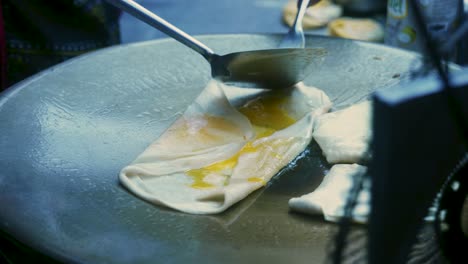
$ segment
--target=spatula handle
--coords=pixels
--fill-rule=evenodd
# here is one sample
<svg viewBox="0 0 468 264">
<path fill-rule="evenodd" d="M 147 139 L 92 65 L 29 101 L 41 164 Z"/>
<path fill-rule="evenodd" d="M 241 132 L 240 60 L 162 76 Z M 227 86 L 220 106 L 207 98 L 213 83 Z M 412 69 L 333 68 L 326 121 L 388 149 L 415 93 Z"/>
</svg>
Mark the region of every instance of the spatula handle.
<svg viewBox="0 0 468 264">
<path fill-rule="evenodd" d="M 132 0 L 106 0 L 106 1 L 120 9 L 130 14 L 136 18 L 159 30 L 164 33 L 199 53 L 209 61 L 214 53 L 213 51 L 202 43 L 168 22 L 145 8 Z"/>
</svg>

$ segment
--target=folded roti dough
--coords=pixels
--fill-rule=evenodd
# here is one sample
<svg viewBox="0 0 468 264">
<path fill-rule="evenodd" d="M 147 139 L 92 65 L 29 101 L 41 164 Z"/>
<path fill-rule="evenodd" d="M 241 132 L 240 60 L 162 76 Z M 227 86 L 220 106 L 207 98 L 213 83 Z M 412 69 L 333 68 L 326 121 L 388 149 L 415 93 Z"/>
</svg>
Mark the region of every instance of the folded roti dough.
<svg viewBox="0 0 468 264">
<path fill-rule="evenodd" d="M 372 106 L 370 101 L 364 101 L 339 111 L 328 113 L 318 117 L 314 126 L 314 132 L 313 136 L 315 140 L 321 148 L 324 155 L 330 164 L 343 163 L 360 163 L 368 161 L 371 157 L 369 149 L 369 144 L 372 134 L 371 128 Z"/>
<path fill-rule="evenodd" d="M 335 164 L 325 177 L 319 187 L 313 192 L 297 198 L 290 199 L 289 204 L 291 210 L 309 214 L 314 214 L 323 215 L 327 221 L 337 222 L 344 214 L 344 208 L 347 202 L 347 198 L 355 177 L 360 176 L 366 173 L 367 168 L 357 164 L 336 164 L 337 163 L 359 163 L 366 162 L 371 158 L 371 154 L 369 150 L 369 145 L 372 135 L 371 127 L 372 109 L 371 101 L 364 101 L 344 109 L 319 116 L 316 121 L 314 127 L 313 137 L 320 147 L 329 164 Z M 353 213 L 352 218 L 355 222 L 366 224 L 370 208 L 369 201 L 369 189 L 368 187 L 370 183 L 366 182 L 367 186 L 360 194 L 358 198 L 358 202 Z"/>
<path fill-rule="evenodd" d="M 307 194 L 297 198 L 293 198 L 289 200 L 289 207 L 294 211 L 315 215 L 323 215 L 326 221 L 338 222 L 344 215 L 344 211 L 347 201 L 348 195 L 353 185 L 355 177 L 364 175 L 367 171 L 367 167 L 356 164 L 340 164 L 334 165 L 314 192 Z M 366 223 L 368 219 L 368 215 L 370 211 L 370 194 L 369 187 L 371 182 L 365 181 L 364 187 L 358 196 L 357 203 L 352 214 L 353 221 L 359 223 Z"/>
<path fill-rule="evenodd" d="M 281 108 L 288 116 L 297 121 L 283 129 L 272 131 L 252 124 L 248 118 L 231 105 L 225 95 L 230 89 L 240 89 L 227 86 L 212 80 L 195 101 L 188 108 L 185 113 L 154 142 L 130 165 L 122 169 L 119 177 L 122 184 L 139 197 L 152 203 L 169 207 L 184 212 L 195 214 L 210 214 L 222 212 L 268 182 L 281 168 L 285 166 L 304 150 L 310 141 L 315 118 L 329 110 L 331 106 L 329 98 L 321 91 L 315 88 L 299 85 L 287 91 L 287 96 L 282 95 L 276 98 L 285 98 L 280 101 Z"/>
<path fill-rule="evenodd" d="M 289 200 L 289 206 L 292 211 L 313 215 L 323 215 L 326 221 L 337 222 L 344 216 L 345 207 L 348 201 L 349 194 L 352 188 L 356 177 L 363 177 L 367 172 L 367 167 L 356 164 L 338 164 L 333 166 L 324 178 L 320 185 L 313 192 Z M 370 190 L 372 181 L 368 178 L 364 180 L 363 187 L 358 196 L 356 205 L 351 216 L 351 220 L 356 223 L 364 224 L 368 222 L 371 208 L 371 195 Z M 424 217 L 424 221 L 431 222 L 435 220 L 435 207 L 434 205 L 429 208 L 427 215 Z"/>
</svg>

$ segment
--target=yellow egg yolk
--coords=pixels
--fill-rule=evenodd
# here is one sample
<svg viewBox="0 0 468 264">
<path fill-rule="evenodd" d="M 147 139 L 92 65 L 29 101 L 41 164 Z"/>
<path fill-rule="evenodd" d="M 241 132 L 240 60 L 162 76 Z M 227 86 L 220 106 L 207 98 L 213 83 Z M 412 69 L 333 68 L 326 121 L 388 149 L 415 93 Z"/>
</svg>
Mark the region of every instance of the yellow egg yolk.
<svg viewBox="0 0 468 264">
<path fill-rule="evenodd" d="M 265 184 L 265 182 L 263 178 L 257 177 L 251 177 L 247 179 L 249 182 L 259 182 L 263 184 Z"/>
<path fill-rule="evenodd" d="M 283 129 L 295 123 L 295 120 L 286 113 L 282 106 L 286 103 L 287 99 L 288 98 L 272 96 L 268 97 L 259 98 L 249 102 L 240 108 L 239 111 L 249 119 L 251 123 L 255 126 L 277 130 Z"/>
<path fill-rule="evenodd" d="M 285 128 L 295 123 L 296 120 L 289 116 L 281 106 L 286 102 L 287 98 L 281 97 L 272 97 L 267 97 L 259 98 L 249 102 L 240 108 L 239 111 L 248 118 L 251 123 L 256 134 L 255 140 L 256 139 L 269 136 L 277 131 Z M 222 161 L 217 162 L 199 169 L 193 169 L 186 172 L 186 175 L 190 176 L 193 180 L 193 184 L 189 185 L 193 188 L 201 189 L 214 187 L 214 185 L 205 181 L 205 177 L 213 173 L 220 173 L 227 176 L 237 164 L 239 156 L 245 153 L 257 152 L 258 147 L 253 146 L 250 140 L 240 151 L 230 158 Z M 261 182 L 265 184 L 263 177 L 249 177 L 246 181 L 253 182 Z"/>
</svg>

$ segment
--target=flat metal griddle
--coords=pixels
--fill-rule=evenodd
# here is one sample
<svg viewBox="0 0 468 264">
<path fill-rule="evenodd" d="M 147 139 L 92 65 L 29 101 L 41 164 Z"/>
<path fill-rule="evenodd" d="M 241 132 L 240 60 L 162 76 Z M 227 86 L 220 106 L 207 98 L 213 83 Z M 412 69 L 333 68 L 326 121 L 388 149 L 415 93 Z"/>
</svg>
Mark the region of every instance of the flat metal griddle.
<svg viewBox="0 0 468 264">
<path fill-rule="evenodd" d="M 312 143 L 297 164 L 283 171 L 266 187 L 256 192 L 223 214 L 210 216 L 188 215 L 152 205 L 135 197 L 118 184 L 119 170 L 129 163 L 166 129 L 196 97 L 208 81 L 210 76 L 208 64 L 197 54 L 172 40 L 160 40 L 108 48 L 83 56 L 43 72 L 11 88 L 0 96 L 0 229 L 35 249 L 62 261 L 84 263 L 181 263 L 194 259 L 209 263 L 317 263 L 325 258 L 327 245 L 336 226 L 323 221 L 321 217 L 305 216 L 288 212 L 287 199 L 312 191 L 319 183 L 328 167 L 316 144 Z M 402 79 L 415 58 L 414 54 L 373 44 L 333 38 L 307 36 L 308 46 L 325 48 L 329 51 L 323 65 L 310 75 L 305 83 L 323 89 L 335 103 L 336 109 L 363 100 L 375 89 L 392 86 Z M 249 49 L 275 48 L 281 39 L 280 35 L 215 35 L 198 38 L 221 54 Z"/>
</svg>

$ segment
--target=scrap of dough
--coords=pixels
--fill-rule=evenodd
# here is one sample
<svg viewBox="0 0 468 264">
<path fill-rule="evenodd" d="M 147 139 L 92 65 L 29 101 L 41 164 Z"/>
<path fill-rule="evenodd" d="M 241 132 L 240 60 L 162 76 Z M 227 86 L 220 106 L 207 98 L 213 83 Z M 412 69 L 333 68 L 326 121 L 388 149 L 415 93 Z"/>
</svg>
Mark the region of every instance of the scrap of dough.
<svg viewBox="0 0 468 264">
<path fill-rule="evenodd" d="M 371 128 L 372 105 L 370 101 L 365 101 L 360 103 L 338 111 L 325 114 L 317 118 L 314 128 L 313 136 L 315 140 L 321 148 L 324 155 L 330 164 L 343 163 L 360 163 L 364 161 L 368 161 L 371 157 L 369 149 L 369 144 L 372 135 Z"/>
<path fill-rule="evenodd" d="M 289 200 L 289 207 L 294 211 L 315 215 L 323 215 L 326 221 L 338 222 L 340 218 L 344 216 L 344 209 L 346 205 L 348 194 L 353 184 L 353 178 L 364 175 L 368 171 L 366 167 L 356 164 L 339 164 L 333 166 L 317 189 L 311 193 L 302 196 L 297 198 L 293 198 Z M 368 219 L 368 215 L 370 210 L 370 202 L 369 182 L 365 182 L 364 187 L 358 197 L 358 200 L 352 216 L 353 221 L 359 223 L 366 223 Z"/>
<path fill-rule="evenodd" d="M 366 19 L 348 18 L 343 17 L 334 20 L 328 24 L 328 30 L 330 35 L 345 38 L 367 41 L 379 42 L 383 41 L 384 35 L 384 30 L 382 26 L 376 21 L 372 19 Z"/>
<path fill-rule="evenodd" d="M 296 86 L 291 91 L 283 110 L 298 121 L 286 128 L 279 130 L 268 136 L 256 139 L 254 130 L 248 119 L 231 105 L 223 91 L 236 88 L 229 87 L 212 80 L 196 100 L 176 122 L 157 140 L 153 143 L 130 165 L 122 169 L 119 179 L 123 185 L 140 198 L 155 204 L 162 205 L 184 212 L 195 214 L 210 214 L 222 212 L 268 182 L 281 168 L 285 166 L 304 150 L 312 138 L 312 131 L 315 118 L 329 110 L 332 104 L 325 93 L 315 88 L 302 85 Z M 194 188 L 194 177 L 186 175 L 187 171 L 200 169 L 228 160 L 237 153 L 241 153 L 232 169 L 214 171 L 203 177 L 202 188 Z M 250 151 L 238 152 L 246 146 Z"/>
<path fill-rule="evenodd" d="M 342 12 L 341 6 L 333 4 L 330 0 L 323 0 L 313 6 L 307 8 L 306 12 L 303 19 L 303 29 L 312 29 L 325 26 L 332 20 L 341 16 Z M 291 27 L 294 22 L 296 15 L 298 11 L 297 6 L 297 1 L 293 0 L 287 3 L 284 8 L 283 13 L 283 19 L 286 24 Z"/>
</svg>

